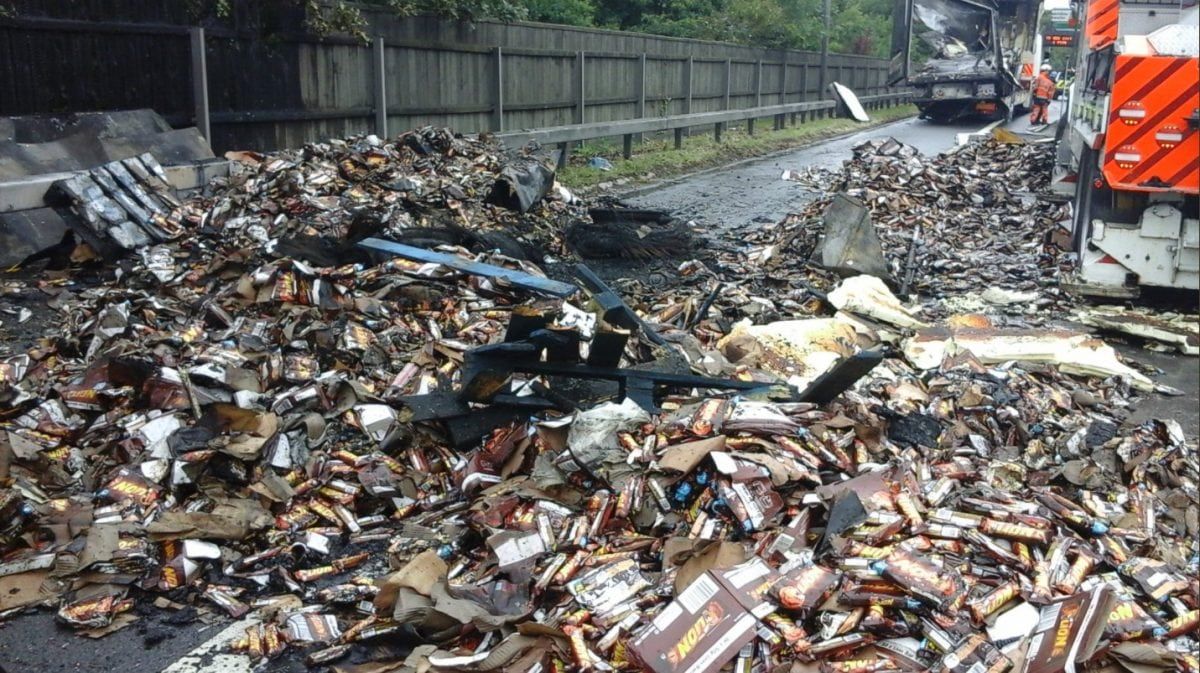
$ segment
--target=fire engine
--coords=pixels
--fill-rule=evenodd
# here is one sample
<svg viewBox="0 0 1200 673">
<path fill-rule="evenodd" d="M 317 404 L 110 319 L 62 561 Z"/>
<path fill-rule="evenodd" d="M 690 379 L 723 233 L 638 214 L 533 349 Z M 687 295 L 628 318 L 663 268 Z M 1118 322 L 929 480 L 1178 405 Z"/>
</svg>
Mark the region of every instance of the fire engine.
<svg viewBox="0 0 1200 673">
<path fill-rule="evenodd" d="M 1069 111 L 1060 121 L 1053 188 L 1072 198 L 1071 241 L 1079 263 L 1067 285 L 1083 294 L 1113 297 L 1135 297 L 1143 287 L 1200 289 L 1200 221 L 1197 209 L 1200 192 L 1200 30 L 1196 0 L 1171 3 L 1137 0 L 1084 0 L 1073 7 L 1078 27 L 1075 78 L 1069 94 Z"/>
</svg>

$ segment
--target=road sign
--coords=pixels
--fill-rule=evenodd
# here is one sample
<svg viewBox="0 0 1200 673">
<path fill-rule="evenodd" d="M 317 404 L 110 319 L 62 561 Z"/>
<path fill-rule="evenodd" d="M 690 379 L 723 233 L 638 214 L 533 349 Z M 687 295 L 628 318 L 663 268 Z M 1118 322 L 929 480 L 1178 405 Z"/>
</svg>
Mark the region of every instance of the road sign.
<svg viewBox="0 0 1200 673">
<path fill-rule="evenodd" d="M 1070 47 L 1074 46 L 1074 32 L 1066 32 L 1062 33 L 1050 33 L 1043 36 L 1043 45 L 1049 47 Z"/>
<path fill-rule="evenodd" d="M 1050 10 L 1051 21 L 1056 24 L 1068 24 L 1070 17 L 1072 11 L 1068 8 L 1058 8 Z"/>
</svg>

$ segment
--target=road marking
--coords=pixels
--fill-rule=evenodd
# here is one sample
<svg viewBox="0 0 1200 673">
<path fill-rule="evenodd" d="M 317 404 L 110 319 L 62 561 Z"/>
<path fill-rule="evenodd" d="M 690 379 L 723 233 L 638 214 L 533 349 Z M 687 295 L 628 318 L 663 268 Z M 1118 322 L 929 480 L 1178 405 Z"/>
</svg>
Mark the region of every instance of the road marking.
<svg viewBox="0 0 1200 673">
<path fill-rule="evenodd" d="M 228 643 L 245 635 L 245 630 L 249 627 L 260 623 L 261 619 L 256 616 L 249 616 L 231 624 L 213 637 L 195 648 L 164 669 L 160 673 L 252 673 L 252 661 L 248 656 L 228 653 Z"/>
<path fill-rule="evenodd" d="M 992 130 L 1004 122 L 1004 120 L 1000 119 L 989 124 L 975 132 L 965 133 L 960 133 L 956 134 L 956 144 L 961 146 L 967 144 L 972 136 L 989 134 Z"/>
</svg>

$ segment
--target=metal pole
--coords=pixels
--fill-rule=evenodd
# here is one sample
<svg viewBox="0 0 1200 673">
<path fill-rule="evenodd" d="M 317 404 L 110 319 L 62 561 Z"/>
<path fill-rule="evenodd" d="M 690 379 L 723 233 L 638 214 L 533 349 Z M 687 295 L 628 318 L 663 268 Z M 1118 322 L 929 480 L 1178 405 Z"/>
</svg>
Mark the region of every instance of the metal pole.
<svg viewBox="0 0 1200 673">
<path fill-rule="evenodd" d="M 191 50 L 191 74 L 193 89 L 194 121 L 196 126 L 203 138 L 211 144 L 212 141 L 210 123 L 206 59 L 206 44 L 204 27 L 193 27 L 189 30 Z"/>
<path fill-rule="evenodd" d="M 493 108 L 493 114 L 492 129 L 496 132 L 504 132 L 504 88 L 503 65 L 503 55 L 501 47 L 496 47 L 493 52 L 494 56 L 493 64 L 494 68 L 493 82 L 494 84 L 493 99 L 494 103 Z"/>
<path fill-rule="evenodd" d="M 379 137 L 387 139 L 388 135 L 387 122 L 386 76 L 385 45 L 383 37 L 375 37 L 373 41 L 373 47 L 375 84 L 374 91 L 375 119 L 375 132 Z"/>
<path fill-rule="evenodd" d="M 823 0 L 822 4 L 823 20 L 823 31 L 821 41 L 819 92 L 818 100 L 823 99 L 829 82 L 828 75 L 829 37 L 831 29 L 831 0 Z"/>
</svg>

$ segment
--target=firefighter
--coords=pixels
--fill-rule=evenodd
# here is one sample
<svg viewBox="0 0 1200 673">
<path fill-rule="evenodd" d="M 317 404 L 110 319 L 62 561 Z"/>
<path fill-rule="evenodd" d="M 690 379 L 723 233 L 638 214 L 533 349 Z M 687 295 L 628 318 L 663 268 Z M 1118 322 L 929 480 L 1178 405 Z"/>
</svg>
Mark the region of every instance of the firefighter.
<svg viewBox="0 0 1200 673">
<path fill-rule="evenodd" d="M 1050 64 L 1042 64 L 1039 75 L 1033 86 L 1033 100 L 1030 121 L 1030 125 L 1050 124 L 1048 110 L 1050 102 L 1054 96 L 1056 89 L 1056 84 L 1050 75 L 1051 68 Z"/>
</svg>

